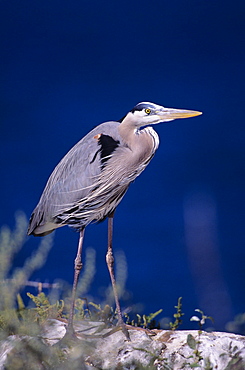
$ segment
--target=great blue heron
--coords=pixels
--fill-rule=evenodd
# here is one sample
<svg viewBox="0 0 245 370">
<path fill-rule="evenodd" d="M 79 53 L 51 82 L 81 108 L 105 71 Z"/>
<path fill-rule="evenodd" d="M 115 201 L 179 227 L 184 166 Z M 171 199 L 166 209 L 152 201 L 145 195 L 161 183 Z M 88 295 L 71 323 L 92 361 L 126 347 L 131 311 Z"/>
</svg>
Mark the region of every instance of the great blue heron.
<svg viewBox="0 0 245 370">
<path fill-rule="evenodd" d="M 114 211 L 126 192 L 130 184 L 146 167 L 154 155 L 159 145 L 159 139 L 157 134 L 150 125 L 169 121 L 180 118 L 186 118 L 200 115 L 202 112 L 168 108 L 148 102 L 142 102 L 137 105 L 119 121 L 111 121 L 100 124 L 91 131 L 83 138 L 69 151 L 55 168 L 48 181 L 38 204 L 34 210 L 30 219 L 28 235 L 43 236 L 64 225 L 68 225 L 80 232 L 77 254 L 75 260 L 75 266 L 71 308 L 68 321 L 67 332 L 74 334 L 73 323 L 74 308 L 77 283 L 82 266 L 81 255 L 85 227 L 93 221 L 101 221 L 108 217 L 108 248 L 106 256 L 106 260 L 110 275 L 115 299 L 118 317 L 118 322 L 128 339 L 129 336 L 122 318 L 115 281 L 113 265 L 114 261 L 112 249 L 112 232 Z"/>
</svg>

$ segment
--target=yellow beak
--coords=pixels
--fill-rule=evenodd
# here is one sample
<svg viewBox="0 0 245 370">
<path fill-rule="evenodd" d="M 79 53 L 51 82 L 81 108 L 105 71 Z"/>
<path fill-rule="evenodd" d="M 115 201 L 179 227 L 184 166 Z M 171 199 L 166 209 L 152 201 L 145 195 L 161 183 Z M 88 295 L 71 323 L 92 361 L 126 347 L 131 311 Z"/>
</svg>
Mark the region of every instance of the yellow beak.
<svg viewBox="0 0 245 370">
<path fill-rule="evenodd" d="M 156 113 L 158 114 L 158 115 L 161 120 L 166 121 L 170 121 L 175 119 L 186 118 L 194 117 L 202 114 L 202 112 L 189 110 L 180 109 L 168 108 L 164 108 Z"/>
</svg>

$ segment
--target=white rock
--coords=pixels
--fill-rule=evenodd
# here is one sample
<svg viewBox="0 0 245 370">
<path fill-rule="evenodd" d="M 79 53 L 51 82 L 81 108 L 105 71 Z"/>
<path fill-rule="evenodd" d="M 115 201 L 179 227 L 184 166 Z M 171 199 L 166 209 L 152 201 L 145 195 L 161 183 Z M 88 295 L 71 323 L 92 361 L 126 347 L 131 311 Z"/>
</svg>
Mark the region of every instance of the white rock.
<svg viewBox="0 0 245 370">
<path fill-rule="evenodd" d="M 136 328 L 129 329 L 131 341 L 127 341 L 121 330 L 118 330 L 105 328 L 101 322 L 97 322 L 82 321 L 76 323 L 75 328 L 79 340 L 69 345 L 63 343 L 61 348 L 68 359 L 63 368 L 82 369 L 92 370 L 95 369 L 139 369 L 141 366 L 146 368 L 150 367 L 160 370 L 172 369 L 170 370 L 190 369 L 196 366 L 200 369 L 215 369 L 219 370 L 230 369 L 245 369 L 245 337 L 238 335 L 228 333 L 214 332 L 210 333 L 194 331 L 175 331 L 157 330 L 150 332 L 142 329 Z M 47 345 L 43 347 L 52 349 L 53 345 L 59 345 L 65 333 L 66 324 L 58 320 L 48 320 L 41 334 L 42 341 Z M 4 369 L 4 365 L 8 354 L 20 341 L 28 337 L 11 336 L 0 343 L 0 369 Z M 57 369 L 59 369 L 59 363 L 57 363 Z"/>
<path fill-rule="evenodd" d="M 243 367 L 239 367 L 239 369 L 245 369 L 245 337 L 229 333 L 221 332 L 210 332 L 212 333 L 202 332 L 200 335 L 198 331 L 179 331 L 162 331 L 153 339 L 157 341 L 162 341 L 166 344 L 166 348 L 163 350 L 159 359 L 155 361 L 155 365 L 157 365 L 157 369 L 165 369 L 163 366 L 164 362 L 169 365 L 172 370 L 179 369 L 183 366 L 191 368 L 194 363 L 198 364 L 200 369 L 205 369 L 209 362 L 212 369 L 223 370 L 232 363 L 243 363 Z M 194 349 L 187 344 L 187 339 L 188 335 L 192 335 L 196 342 L 196 348 Z"/>
</svg>

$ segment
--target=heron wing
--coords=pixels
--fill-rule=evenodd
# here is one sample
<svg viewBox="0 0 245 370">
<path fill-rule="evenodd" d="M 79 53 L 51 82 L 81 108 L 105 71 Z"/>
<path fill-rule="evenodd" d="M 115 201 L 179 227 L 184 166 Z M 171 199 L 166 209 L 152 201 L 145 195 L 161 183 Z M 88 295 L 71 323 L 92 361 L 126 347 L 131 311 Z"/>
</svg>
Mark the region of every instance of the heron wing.
<svg viewBox="0 0 245 370">
<path fill-rule="evenodd" d="M 108 142 L 103 146 L 100 142 L 101 134 L 113 139 L 115 142 L 120 140 L 117 128 L 120 123 L 112 121 L 103 123 L 92 130 L 75 145 L 63 158 L 56 167 L 49 178 L 38 204 L 32 214 L 29 225 L 28 234 L 45 235 L 61 225 L 56 224 L 55 217 L 70 210 L 74 209 L 81 200 L 86 198 L 94 189 L 101 173 L 105 162 L 115 148 L 111 142 L 108 150 Z"/>
</svg>

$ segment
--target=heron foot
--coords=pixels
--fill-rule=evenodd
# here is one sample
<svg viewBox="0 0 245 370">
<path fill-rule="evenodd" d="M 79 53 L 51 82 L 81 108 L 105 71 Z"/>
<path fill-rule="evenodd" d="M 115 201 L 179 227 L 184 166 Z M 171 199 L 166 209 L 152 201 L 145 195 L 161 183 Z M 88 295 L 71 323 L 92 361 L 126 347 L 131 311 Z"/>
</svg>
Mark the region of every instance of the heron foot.
<svg viewBox="0 0 245 370">
<path fill-rule="evenodd" d="M 126 325 L 123 320 L 119 319 L 117 323 L 117 326 L 121 328 L 123 333 L 124 333 L 125 336 L 127 341 L 131 341 L 129 333 L 127 328 Z"/>
<path fill-rule="evenodd" d="M 64 347 L 71 347 L 79 340 L 77 336 L 73 327 L 67 327 L 66 330 L 66 332 L 64 336 L 56 345 L 63 348 Z"/>
</svg>

